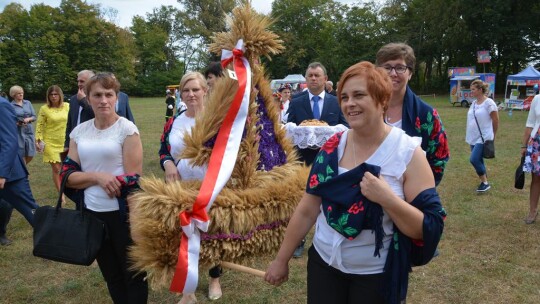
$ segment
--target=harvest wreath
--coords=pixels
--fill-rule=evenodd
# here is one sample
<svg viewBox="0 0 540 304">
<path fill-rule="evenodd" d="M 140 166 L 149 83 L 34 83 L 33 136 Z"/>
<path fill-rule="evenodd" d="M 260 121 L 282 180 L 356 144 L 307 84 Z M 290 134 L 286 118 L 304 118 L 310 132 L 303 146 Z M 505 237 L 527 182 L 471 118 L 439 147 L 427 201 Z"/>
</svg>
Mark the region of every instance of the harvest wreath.
<svg viewBox="0 0 540 304">
<path fill-rule="evenodd" d="M 199 262 L 201 266 L 211 267 L 223 261 L 238 263 L 243 263 L 255 257 L 271 254 L 277 251 L 283 238 L 287 223 L 304 192 L 309 169 L 299 162 L 292 144 L 279 124 L 279 108 L 273 101 L 273 96 L 263 66 L 259 64 L 259 57 L 277 54 L 284 49 L 277 35 L 266 29 L 273 23 L 269 18 L 254 11 L 248 0 L 234 10 L 226 20 L 229 31 L 216 34 L 210 50 L 218 55 L 224 50 L 233 50 L 235 58 L 226 68 L 237 69 L 240 60 L 244 60 L 252 72 L 251 86 L 245 89 L 250 91 L 246 118 L 236 159 L 223 159 L 223 163 L 235 161 L 230 177 L 208 210 L 209 224 L 207 231 L 194 229 L 200 234 L 200 249 Z M 147 272 L 148 280 L 153 288 L 168 287 L 180 269 L 179 253 L 185 239 L 186 230 L 180 219 L 181 215 L 196 213 L 199 192 L 208 177 L 208 172 L 203 181 L 182 181 L 168 185 L 161 179 L 151 177 L 141 178 L 141 190 L 130 199 L 130 218 L 134 243 L 129 253 L 136 269 Z M 211 164 L 212 153 L 220 143 L 219 134 L 241 88 L 241 81 L 231 78 L 228 72 L 215 83 L 213 91 L 206 102 L 204 112 L 197 119 L 191 135 L 185 138 L 186 149 L 181 157 L 191 159 L 194 165 Z M 243 42 L 243 49 L 238 49 L 239 41 Z M 171 290 L 176 291 L 171 284 Z"/>
</svg>

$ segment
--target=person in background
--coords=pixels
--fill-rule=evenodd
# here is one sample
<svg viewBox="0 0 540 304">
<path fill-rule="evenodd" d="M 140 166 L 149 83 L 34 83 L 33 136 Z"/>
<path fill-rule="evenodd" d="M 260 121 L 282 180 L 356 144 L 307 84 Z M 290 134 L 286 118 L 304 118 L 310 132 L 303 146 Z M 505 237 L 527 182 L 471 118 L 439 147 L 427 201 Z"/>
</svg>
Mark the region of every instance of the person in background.
<svg viewBox="0 0 540 304">
<path fill-rule="evenodd" d="M 222 76 L 223 76 L 223 69 L 220 62 L 211 62 L 207 68 L 204 73 L 204 76 L 206 79 L 209 90 L 211 90 L 213 86 L 215 81 Z"/>
<path fill-rule="evenodd" d="M 62 89 L 58 85 L 54 85 L 47 88 L 46 99 L 46 104 L 40 108 L 36 125 L 36 140 L 35 144 L 36 148 L 39 152 L 43 152 L 43 162 L 51 164 L 52 174 L 52 178 L 57 191 L 59 191 L 61 182 L 59 175 L 61 164 L 60 154 L 64 149 L 64 139 L 65 131 L 69 109 L 69 104 L 64 102 L 64 97 Z"/>
<path fill-rule="evenodd" d="M 32 124 L 36 119 L 36 113 L 30 101 L 24 99 L 24 91 L 22 87 L 15 85 L 10 88 L 10 95 L 13 99 L 11 103 L 13 105 L 17 119 L 18 135 L 19 154 L 24 160 L 27 165 L 33 158 L 36 152 L 35 145 L 35 136 Z"/>
<path fill-rule="evenodd" d="M 338 104 L 336 97 L 330 94 L 326 94 L 325 90 L 325 84 L 327 80 L 326 68 L 320 62 L 313 62 L 308 65 L 305 76 L 307 83 L 307 90 L 293 98 L 289 105 L 289 109 L 287 113 L 287 122 L 292 122 L 298 125 L 304 120 L 315 119 L 325 121 L 331 126 L 342 124 L 349 127 Z M 298 149 L 300 158 L 307 166 L 311 166 L 319 150 L 307 148 L 305 149 Z M 305 239 L 302 239 L 294 253 L 294 258 L 300 258 L 303 253 L 305 243 Z"/>
<path fill-rule="evenodd" d="M 290 102 L 291 94 L 291 85 L 286 83 L 287 84 L 283 84 L 277 89 L 281 96 L 280 99 L 280 122 L 285 124 L 286 123 L 287 123 L 288 114 L 287 114 Z"/>
<path fill-rule="evenodd" d="M 470 146 L 471 152 L 470 161 L 481 181 L 476 191 L 480 193 L 488 191 L 491 187 L 488 181 L 486 168 L 483 157 L 483 141 L 488 140 L 494 140 L 497 132 L 499 122 L 498 109 L 496 103 L 491 99 L 486 96 L 489 89 L 489 85 L 478 78 L 471 83 L 470 89 L 472 97 L 476 98 L 470 106 L 467 114 L 466 137 L 466 141 Z"/>
<path fill-rule="evenodd" d="M 124 117 L 129 120 L 135 124 L 135 119 L 132 113 L 129 103 L 129 98 L 127 94 L 119 90 L 118 95 L 118 99 L 116 103 L 116 107 L 115 110 L 118 115 L 122 117 Z M 116 77 L 113 73 L 109 73 L 112 77 L 116 79 Z"/>
<path fill-rule="evenodd" d="M 330 138 L 321 149 L 311 169 L 307 183 L 306 191 L 290 220 L 279 252 L 268 268 L 264 278 L 267 282 L 277 286 L 288 280 L 288 263 L 297 244 L 315 223 L 316 228 L 312 246 L 308 251 L 307 278 L 307 303 L 381 303 L 396 304 L 406 300 L 409 273 L 412 265 L 422 265 L 428 263 L 432 258 L 443 231 L 445 213 L 435 188 L 434 178 L 420 145 L 421 139 L 407 136 L 404 131 L 386 124 L 383 117 L 392 93 L 392 82 L 385 71 L 368 62 L 360 62 L 347 69 L 341 77 L 338 89 L 339 104 L 351 128 Z"/>
<path fill-rule="evenodd" d="M 540 198 L 540 164 L 539 160 L 540 152 L 540 133 L 538 132 L 540 127 L 540 95 L 538 94 L 533 98 L 527 120 L 521 147 L 521 155 L 525 156 L 525 160 L 523 170 L 531 173 L 531 180 L 529 198 L 529 212 L 523 221 L 527 224 L 532 224 L 536 221 L 538 213 L 538 202 Z M 538 92 L 538 84 L 535 87 L 536 92 Z"/>
<path fill-rule="evenodd" d="M 94 118 L 94 114 L 91 108 L 88 104 L 86 96 L 84 89 L 86 83 L 88 79 L 95 75 L 94 71 L 88 70 L 82 70 L 77 74 L 77 78 L 78 92 L 70 98 L 69 103 L 69 109 L 66 127 L 65 141 L 64 145 L 65 151 L 69 146 L 69 141 L 70 143 L 69 135 L 75 127 L 81 123 L 89 120 Z"/>
<path fill-rule="evenodd" d="M 165 122 L 166 122 L 173 116 L 175 104 L 175 99 L 172 94 L 170 90 L 167 90 L 166 93 L 166 98 L 165 102 L 167 106 L 166 112 L 165 115 Z"/>
<path fill-rule="evenodd" d="M 392 95 L 384 118 L 386 123 L 402 129 L 410 136 L 417 136 L 422 138 L 421 148 L 426 152 L 426 157 L 434 175 L 436 186 L 440 183 L 442 179 L 446 165 L 449 159 L 449 150 L 446 133 L 440 117 L 436 109 L 435 109 L 418 97 L 411 89 L 408 84 L 414 72 L 416 61 L 413 49 L 409 45 L 402 43 L 389 43 L 380 48 L 376 55 L 376 65 L 384 68 L 392 80 Z"/>
<path fill-rule="evenodd" d="M 19 152 L 18 138 L 19 134 L 16 123 L 17 119 L 14 108 L 6 99 L 0 97 L 0 197 L 0 245 L 5 246 L 9 245 L 13 242 L 6 236 L 7 226 L 11 217 L 13 207 L 22 214 L 31 226 L 33 225 L 34 210 L 38 208 L 31 190 L 28 179 L 28 172 L 24 161 Z"/>
<path fill-rule="evenodd" d="M 333 82 L 329 80 L 327 81 L 326 81 L 325 85 L 325 89 L 326 93 L 336 96 L 336 92 L 333 87 Z"/>
<path fill-rule="evenodd" d="M 120 84 L 110 73 L 99 73 L 86 80 L 84 92 L 88 103 L 95 114 L 94 118 L 80 124 L 70 133 L 70 142 L 68 155 L 63 164 L 61 176 L 69 171 L 74 171 L 68 178 L 66 187 L 77 189 L 84 189 L 84 210 L 103 221 L 106 227 L 107 235 L 102 244 L 96 260 L 107 285 L 113 303 L 147 303 L 148 293 L 148 284 L 145 278 L 145 273 L 138 273 L 130 269 L 130 262 L 127 255 L 128 249 L 132 242 L 127 214 L 129 193 L 137 188 L 138 177 L 142 174 L 143 152 L 139 132 L 134 123 L 118 115 L 115 110 Z"/>
<path fill-rule="evenodd" d="M 325 121 L 328 125 L 333 126 L 339 124 L 348 125 L 339 108 L 336 97 L 330 94 L 326 94 L 324 89 L 327 78 L 326 68 L 320 62 L 314 62 L 309 64 L 305 76 L 307 83 L 308 89 L 304 94 L 300 94 L 291 101 L 289 106 L 287 122 L 292 122 L 298 125 L 304 120 L 315 119 Z M 300 149 L 300 159 L 305 162 L 307 166 L 311 165 L 319 149 L 307 149 Z"/>
<path fill-rule="evenodd" d="M 159 151 L 160 159 L 160 164 L 165 173 L 165 179 L 168 184 L 180 180 L 202 180 L 206 174 L 207 166 L 192 166 L 189 159 L 182 159 L 181 155 L 185 148 L 184 139 L 184 134 L 190 134 L 192 129 L 195 125 L 195 119 L 204 109 L 204 102 L 209 90 L 208 82 L 202 74 L 197 72 L 191 72 L 184 75 L 181 80 L 179 89 L 181 93 L 181 98 L 186 104 L 187 110 L 178 113 L 166 123 L 161 139 L 161 146 Z M 210 279 L 208 296 L 210 300 L 216 300 L 223 296 L 219 279 L 222 271 L 221 267 L 218 265 L 209 270 Z M 190 304 L 196 302 L 195 294 L 192 293 L 188 294 L 184 294 L 179 304 Z"/>
</svg>

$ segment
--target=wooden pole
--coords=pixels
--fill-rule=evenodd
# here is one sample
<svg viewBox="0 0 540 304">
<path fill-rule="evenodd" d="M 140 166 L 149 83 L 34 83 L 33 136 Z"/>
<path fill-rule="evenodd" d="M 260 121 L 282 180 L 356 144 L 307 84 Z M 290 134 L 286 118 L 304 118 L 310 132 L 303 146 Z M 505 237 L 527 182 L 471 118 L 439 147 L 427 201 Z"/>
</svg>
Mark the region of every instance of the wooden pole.
<svg viewBox="0 0 540 304">
<path fill-rule="evenodd" d="M 260 270 L 240 265 L 229 262 L 222 261 L 220 266 L 225 267 L 234 270 L 246 273 L 260 277 L 260 278 L 264 278 L 265 272 Z"/>
</svg>

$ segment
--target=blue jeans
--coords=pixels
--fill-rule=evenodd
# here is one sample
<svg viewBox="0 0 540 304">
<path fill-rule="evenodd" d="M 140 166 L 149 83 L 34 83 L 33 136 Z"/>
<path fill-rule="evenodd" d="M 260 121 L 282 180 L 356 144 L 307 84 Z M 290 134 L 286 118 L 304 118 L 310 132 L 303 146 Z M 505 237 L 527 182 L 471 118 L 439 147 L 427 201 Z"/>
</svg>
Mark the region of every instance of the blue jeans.
<svg viewBox="0 0 540 304">
<path fill-rule="evenodd" d="M 471 145 L 471 149 L 470 162 L 473 166 L 478 176 L 481 176 L 486 174 L 486 169 L 483 158 L 483 143 L 477 143 L 479 144 Z"/>
</svg>

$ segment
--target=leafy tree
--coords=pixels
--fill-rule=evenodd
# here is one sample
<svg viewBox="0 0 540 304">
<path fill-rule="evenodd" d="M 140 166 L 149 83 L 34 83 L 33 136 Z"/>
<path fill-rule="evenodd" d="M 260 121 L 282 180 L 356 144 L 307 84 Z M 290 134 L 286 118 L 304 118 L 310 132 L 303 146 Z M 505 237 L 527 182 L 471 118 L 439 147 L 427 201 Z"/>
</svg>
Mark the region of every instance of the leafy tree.
<svg viewBox="0 0 540 304">
<path fill-rule="evenodd" d="M 139 60 L 136 66 L 138 75 L 137 78 L 138 85 L 137 90 L 137 94 L 142 95 L 163 95 L 164 86 L 169 84 L 178 83 L 184 71 L 184 64 L 177 59 L 182 49 L 182 40 L 177 34 L 177 29 L 182 28 L 179 18 L 179 11 L 171 6 L 162 6 L 159 8 L 155 8 L 152 13 L 147 14 L 145 19 L 138 16 L 133 18 L 133 25 L 131 29 L 134 38 Z"/>
<path fill-rule="evenodd" d="M 14 85 L 19 85 L 23 87 L 26 92 L 31 92 L 33 88 L 31 63 L 32 57 L 29 51 L 28 42 L 29 42 L 28 13 L 20 4 L 12 3 L 6 6 L 0 16 L 0 81 L 2 85 L 1 89 L 8 93 L 10 87 Z"/>
</svg>

